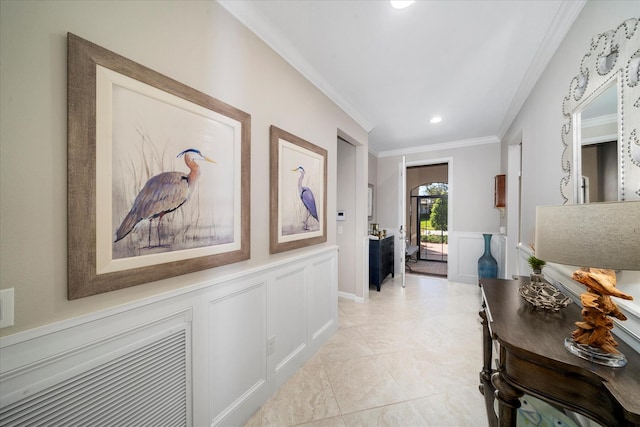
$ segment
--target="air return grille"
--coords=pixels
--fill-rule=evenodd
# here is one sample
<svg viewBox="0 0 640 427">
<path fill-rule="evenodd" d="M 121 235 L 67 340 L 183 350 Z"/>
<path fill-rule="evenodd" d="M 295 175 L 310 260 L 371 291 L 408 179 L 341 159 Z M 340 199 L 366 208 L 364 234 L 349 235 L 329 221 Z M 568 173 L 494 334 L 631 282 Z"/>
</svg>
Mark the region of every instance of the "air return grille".
<svg viewBox="0 0 640 427">
<path fill-rule="evenodd" d="M 55 385 L 3 408 L 0 413 L 0 423 L 3 427 L 14 426 L 148 426 L 185 426 L 187 422 L 187 391 L 186 332 L 182 330 Z"/>
</svg>

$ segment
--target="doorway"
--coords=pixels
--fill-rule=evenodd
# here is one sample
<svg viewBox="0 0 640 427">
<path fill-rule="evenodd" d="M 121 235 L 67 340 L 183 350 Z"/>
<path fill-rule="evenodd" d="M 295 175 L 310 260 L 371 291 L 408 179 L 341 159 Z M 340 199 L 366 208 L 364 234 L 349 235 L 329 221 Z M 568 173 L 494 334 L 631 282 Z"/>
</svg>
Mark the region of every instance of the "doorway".
<svg viewBox="0 0 640 427">
<path fill-rule="evenodd" d="M 338 256 L 338 296 L 359 302 L 365 302 L 369 296 L 368 261 L 367 252 L 365 252 L 365 242 L 368 243 L 367 226 L 367 190 L 368 147 L 338 128 L 336 146 L 337 168 L 336 176 L 339 183 L 336 194 L 336 210 L 342 212 L 339 221 L 336 215 L 335 229 L 336 243 L 339 247 Z M 328 223 L 329 231 L 332 228 Z"/>
<path fill-rule="evenodd" d="M 447 224 L 446 217 L 448 205 L 448 195 L 444 195 L 412 196 L 412 201 L 415 207 L 415 228 L 418 233 L 412 233 L 415 237 L 412 245 L 418 245 L 418 235 L 421 244 L 420 249 L 416 254 L 418 260 L 444 262 L 448 262 L 447 233 Z"/>
<path fill-rule="evenodd" d="M 342 295 L 348 295 L 352 298 L 356 293 L 356 272 L 353 267 L 357 249 L 356 240 L 356 181 L 356 147 L 338 136 L 337 143 L 337 179 L 341 184 L 336 194 L 336 204 L 337 210 L 343 213 L 341 220 L 336 222 L 336 243 L 340 248 L 338 255 L 338 288 Z"/>
<path fill-rule="evenodd" d="M 407 259 L 405 265 L 408 272 L 418 274 L 446 277 L 448 272 L 448 199 L 449 195 L 448 182 L 448 163 L 407 168 L 407 179 L 409 196 L 407 246 L 413 250 L 408 250 L 407 254 L 412 254 Z"/>
</svg>

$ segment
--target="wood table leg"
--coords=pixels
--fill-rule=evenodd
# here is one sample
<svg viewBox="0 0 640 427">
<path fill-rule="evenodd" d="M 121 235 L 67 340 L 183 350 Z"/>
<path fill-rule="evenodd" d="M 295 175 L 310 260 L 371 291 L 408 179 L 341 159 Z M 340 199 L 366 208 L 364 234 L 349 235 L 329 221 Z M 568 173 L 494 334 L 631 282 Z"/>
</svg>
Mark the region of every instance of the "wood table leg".
<svg viewBox="0 0 640 427">
<path fill-rule="evenodd" d="M 492 367 L 492 340 L 488 324 L 485 308 L 479 312 L 479 314 L 482 320 L 483 338 L 483 367 L 481 373 L 481 379 L 486 381 L 490 381 L 493 372 Z"/>
<path fill-rule="evenodd" d="M 479 389 L 485 398 L 485 404 L 487 415 L 488 423 L 490 427 L 498 427 L 498 420 L 494 410 L 494 406 L 495 396 L 494 398 L 495 389 L 492 384 L 491 377 L 493 373 L 492 364 L 492 339 L 488 324 L 487 316 L 484 302 L 483 304 L 483 308 L 479 313 L 482 320 L 483 336 L 483 366 L 480 375 L 480 382 Z"/>
<path fill-rule="evenodd" d="M 520 402 L 519 397 L 523 396 L 523 392 L 513 387 L 503 379 L 501 372 L 497 371 L 492 376 L 491 381 L 496 390 L 495 395 L 498 400 L 498 419 L 500 427 L 512 427 L 516 426 L 517 416 L 517 410 L 520 406 Z"/>
</svg>

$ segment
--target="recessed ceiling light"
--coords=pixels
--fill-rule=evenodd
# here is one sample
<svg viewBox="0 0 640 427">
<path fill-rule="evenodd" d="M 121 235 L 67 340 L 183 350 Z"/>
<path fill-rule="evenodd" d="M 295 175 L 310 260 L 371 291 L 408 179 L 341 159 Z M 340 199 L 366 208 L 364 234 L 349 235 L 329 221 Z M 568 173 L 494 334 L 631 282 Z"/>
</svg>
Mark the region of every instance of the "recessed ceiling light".
<svg viewBox="0 0 640 427">
<path fill-rule="evenodd" d="M 435 116 L 431 118 L 430 121 L 431 124 L 436 124 L 441 122 L 442 121 L 442 117 L 439 116 Z"/>
<path fill-rule="evenodd" d="M 414 0 L 390 0 L 391 6 L 396 9 L 403 9 L 409 6 L 414 3 Z"/>
</svg>

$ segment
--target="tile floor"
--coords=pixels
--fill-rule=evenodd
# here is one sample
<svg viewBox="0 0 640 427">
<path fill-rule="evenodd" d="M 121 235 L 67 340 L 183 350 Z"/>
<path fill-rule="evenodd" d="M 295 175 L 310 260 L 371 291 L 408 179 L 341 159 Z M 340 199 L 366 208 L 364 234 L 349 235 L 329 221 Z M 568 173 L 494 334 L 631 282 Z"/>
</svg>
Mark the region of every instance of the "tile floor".
<svg viewBox="0 0 640 427">
<path fill-rule="evenodd" d="M 372 289 L 369 303 L 363 304 L 339 299 L 339 329 L 310 361 L 274 394 L 244 427 L 289 426 L 322 427 L 381 426 L 456 426 L 487 427 L 483 397 L 478 390 L 479 375 L 482 365 L 481 326 L 478 314 L 480 307 L 480 289 L 474 285 L 449 282 L 445 279 L 416 275 L 407 275 L 406 288 L 402 288 L 398 277 L 385 280 L 379 293 Z"/>
</svg>

